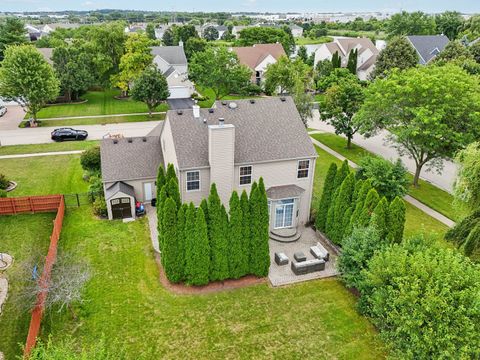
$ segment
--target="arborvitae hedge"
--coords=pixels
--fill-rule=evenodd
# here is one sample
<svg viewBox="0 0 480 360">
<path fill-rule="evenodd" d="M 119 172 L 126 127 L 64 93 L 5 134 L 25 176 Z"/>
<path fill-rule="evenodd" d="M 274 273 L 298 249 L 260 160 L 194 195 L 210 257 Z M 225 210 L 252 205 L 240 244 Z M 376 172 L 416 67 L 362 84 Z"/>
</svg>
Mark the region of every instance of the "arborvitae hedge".
<svg viewBox="0 0 480 360">
<path fill-rule="evenodd" d="M 204 285 L 209 282 L 210 266 L 210 253 L 208 235 L 207 227 L 203 211 L 200 207 L 196 212 L 195 226 L 194 231 L 193 242 L 190 244 L 191 248 L 190 252 L 191 258 L 189 260 L 188 272 L 189 276 L 186 282 L 192 285 Z"/>
<path fill-rule="evenodd" d="M 327 219 L 328 209 L 329 209 L 334 190 L 334 184 L 337 171 L 337 167 L 335 163 L 332 163 L 329 168 L 325 179 L 324 186 L 321 198 L 319 203 L 317 212 L 316 217 L 316 221 L 315 223 L 317 230 L 325 232 L 325 228 Z"/>
<path fill-rule="evenodd" d="M 168 181 L 166 190 L 167 192 L 167 197 L 171 198 L 175 201 L 177 208 L 180 208 L 181 204 L 180 194 L 179 189 L 177 178 L 172 178 Z"/>
<path fill-rule="evenodd" d="M 350 169 L 347 160 L 344 160 L 339 170 L 337 171 L 334 184 L 335 189 L 339 188 L 344 180 L 350 173 Z"/>
<path fill-rule="evenodd" d="M 237 279 L 247 274 L 248 272 L 248 247 L 244 247 L 244 224 L 243 213 L 237 191 L 233 191 L 229 203 L 229 208 L 230 218 L 228 236 L 229 234 L 229 246 L 230 250 L 229 257 L 229 267 L 230 277 Z"/>
<path fill-rule="evenodd" d="M 173 165 L 174 164 L 169 163 L 167 167 L 166 176 L 166 181 L 167 185 L 168 183 L 171 179 L 176 179 L 178 184 L 178 179 L 176 175 L 175 169 Z"/>
<path fill-rule="evenodd" d="M 383 241 L 387 238 L 388 232 L 388 216 L 389 206 L 388 201 L 385 196 L 379 202 L 373 211 L 372 216 L 370 221 L 370 225 L 375 227 L 378 232 L 380 237 Z"/>
<path fill-rule="evenodd" d="M 166 178 L 164 169 L 162 165 L 160 165 L 158 169 L 156 184 L 156 198 L 158 202 L 160 195 L 161 188 L 165 185 L 166 181 Z"/>
<path fill-rule="evenodd" d="M 171 198 L 167 198 L 163 207 L 163 212 L 162 223 L 164 240 L 162 257 L 163 259 L 163 265 L 167 278 L 172 282 L 179 282 L 183 276 L 183 268 L 182 270 L 183 256 L 182 251 L 180 248 L 177 233 L 177 211 L 175 201 Z"/>
<path fill-rule="evenodd" d="M 380 200 L 380 198 L 376 190 L 375 189 L 371 189 L 368 193 L 361 213 L 358 220 L 358 226 L 361 227 L 366 227 L 370 224 L 370 220 L 374 210 Z"/>
<path fill-rule="evenodd" d="M 350 173 L 345 179 L 342 183 L 335 198 L 333 218 L 333 225 L 331 230 L 329 234 L 330 239 L 335 243 L 340 244 L 343 238 L 344 227 L 343 229 L 345 211 L 346 212 L 352 204 L 352 198 L 355 188 L 355 181 L 354 174 Z"/>
<path fill-rule="evenodd" d="M 163 207 L 165 202 L 167 198 L 166 185 L 163 185 L 160 191 L 159 197 L 157 200 L 157 221 L 158 239 L 160 251 L 163 252 L 163 228 L 162 224 L 163 212 Z M 163 263 L 163 257 L 162 255 L 161 259 L 162 265 Z"/>
<path fill-rule="evenodd" d="M 403 199 L 397 197 L 389 204 L 388 220 L 387 224 L 388 228 L 388 233 L 387 238 L 389 242 L 401 243 L 403 236 L 404 228 L 406 217 L 406 207 Z"/>
<path fill-rule="evenodd" d="M 185 226 L 184 230 L 185 244 L 185 267 L 184 276 L 187 283 L 189 283 L 194 275 L 195 269 L 194 270 L 195 265 L 193 261 L 194 242 L 196 241 L 195 236 L 195 227 L 196 213 L 196 209 L 193 203 L 190 203 L 187 208 L 185 214 Z"/>
<path fill-rule="evenodd" d="M 336 173 L 334 184 L 333 194 L 331 198 L 329 207 L 327 212 L 327 216 L 325 228 L 325 233 L 329 236 L 328 234 L 330 234 L 335 231 L 335 225 L 334 220 L 335 216 L 334 212 L 335 200 L 340 188 L 341 184 L 350 173 L 349 165 L 347 160 L 345 160 L 340 168 Z"/>
<path fill-rule="evenodd" d="M 225 219 L 222 212 L 222 205 L 216 189 L 215 184 L 212 184 L 210 194 L 208 200 L 208 204 L 209 226 L 208 226 L 210 246 L 211 267 L 210 278 L 211 281 L 223 280 L 229 277 L 228 258 L 228 246 L 225 231 L 226 228 Z"/>
<path fill-rule="evenodd" d="M 181 258 L 179 260 L 179 267 L 181 270 L 181 281 L 185 281 L 185 265 L 186 239 L 185 235 L 186 221 L 186 213 L 188 209 L 188 205 L 183 203 L 178 211 L 177 216 L 177 240 L 179 248 L 179 253 L 181 254 Z"/>
<path fill-rule="evenodd" d="M 240 206 L 242 210 L 243 218 L 243 245 L 246 253 L 247 263 L 248 263 L 247 268 L 247 273 L 249 272 L 251 260 L 251 254 L 253 250 L 253 245 L 251 239 L 251 223 L 250 208 L 249 199 L 246 191 L 244 189 L 240 198 Z"/>
</svg>

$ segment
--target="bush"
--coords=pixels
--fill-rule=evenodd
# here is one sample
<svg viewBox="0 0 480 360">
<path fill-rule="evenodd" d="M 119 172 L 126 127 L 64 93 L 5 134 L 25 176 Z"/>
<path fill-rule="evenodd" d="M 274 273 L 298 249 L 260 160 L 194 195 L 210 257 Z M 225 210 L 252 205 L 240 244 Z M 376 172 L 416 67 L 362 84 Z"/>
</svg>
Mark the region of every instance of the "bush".
<svg viewBox="0 0 480 360">
<path fill-rule="evenodd" d="M 471 256 L 477 254 L 480 250 L 480 237 L 478 234 L 478 228 L 480 228 L 480 209 L 479 209 L 456 224 L 456 226 L 449 230 L 445 235 L 445 239 L 453 243 L 457 246 L 462 249 L 467 256 Z"/>
<path fill-rule="evenodd" d="M 93 213 L 97 216 L 103 217 L 107 217 L 108 215 L 106 202 L 104 197 L 102 196 L 98 196 L 94 201 L 92 205 L 93 211 Z"/>
<path fill-rule="evenodd" d="M 250 83 L 249 85 L 242 89 L 241 94 L 242 95 L 254 96 L 259 95 L 262 93 L 262 88 L 256 84 Z"/>
<path fill-rule="evenodd" d="M 407 193 L 409 182 L 407 176 L 407 170 L 399 158 L 395 163 L 393 163 L 382 158 L 374 157 L 364 157 L 360 162 L 357 172 L 357 178 L 364 179 L 370 179 L 374 188 L 378 191 L 381 196 L 385 196 L 390 202 L 397 196 L 402 197 Z"/>
<path fill-rule="evenodd" d="M 95 199 L 98 197 L 104 197 L 103 184 L 101 177 L 97 176 L 92 176 L 89 181 L 90 183 L 88 191 L 91 196 Z"/>
<path fill-rule="evenodd" d="M 389 344 L 393 351 L 393 355 L 403 359 L 471 359 L 478 358 L 480 354 L 480 308 L 479 304 L 480 284 L 480 270 L 467 258 L 459 253 L 420 238 L 414 238 L 388 247 L 374 255 L 363 274 L 363 281 L 360 287 L 362 311 L 371 317 L 373 323 L 380 331 L 380 335 Z"/>
<path fill-rule="evenodd" d="M 0 198 L 6 198 L 7 196 L 7 192 L 5 190 L 1 189 L 0 190 Z"/>
<path fill-rule="evenodd" d="M 83 169 L 92 172 L 100 172 L 101 170 L 101 166 L 100 147 L 98 146 L 93 146 L 82 153 L 80 161 Z"/>
<path fill-rule="evenodd" d="M 9 181 L 4 174 L 0 174 L 0 190 L 4 190 L 8 188 L 9 184 Z"/>
</svg>

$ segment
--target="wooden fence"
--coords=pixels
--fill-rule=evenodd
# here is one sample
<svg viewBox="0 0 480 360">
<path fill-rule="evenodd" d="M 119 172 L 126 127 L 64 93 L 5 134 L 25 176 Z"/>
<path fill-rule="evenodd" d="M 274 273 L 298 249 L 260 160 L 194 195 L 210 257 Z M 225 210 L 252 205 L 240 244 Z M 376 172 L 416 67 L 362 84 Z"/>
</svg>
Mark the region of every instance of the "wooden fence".
<svg viewBox="0 0 480 360">
<path fill-rule="evenodd" d="M 5 198 L 0 198 L 0 215 L 11 215 L 25 213 L 50 212 L 59 210 L 60 202 L 64 200 L 62 195 L 52 195 L 50 196 L 29 196 L 25 197 Z"/>
</svg>

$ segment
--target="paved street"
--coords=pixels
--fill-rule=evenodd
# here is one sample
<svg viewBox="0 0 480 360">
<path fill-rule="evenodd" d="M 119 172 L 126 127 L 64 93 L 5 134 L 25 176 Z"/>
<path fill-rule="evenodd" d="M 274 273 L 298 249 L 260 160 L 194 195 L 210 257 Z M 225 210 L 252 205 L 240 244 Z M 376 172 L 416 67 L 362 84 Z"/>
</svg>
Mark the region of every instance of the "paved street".
<svg viewBox="0 0 480 360">
<path fill-rule="evenodd" d="M 6 130 L 13 130 L 18 129 L 18 125 L 22 120 L 24 118 L 25 114 L 24 110 L 19 106 L 7 106 L 7 112 L 4 116 L 0 117 L 0 134 Z"/>
<path fill-rule="evenodd" d="M 388 159 L 396 160 L 399 156 L 396 150 L 388 145 L 385 144 L 385 138 L 386 132 L 382 132 L 376 136 L 369 138 L 365 138 L 360 135 L 355 135 L 353 141 L 356 144 L 366 149 L 371 152 Z M 449 192 L 452 192 L 457 170 L 457 165 L 450 161 L 444 161 L 444 168 L 441 175 L 435 171 L 427 172 L 425 165 L 422 171 L 421 178 L 432 183 L 438 187 Z M 320 131 L 334 133 L 334 128 L 324 122 L 320 121 L 318 111 L 314 111 L 314 116 L 313 120 L 309 122 L 309 127 L 320 130 Z M 415 172 L 415 162 L 407 157 L 402 157 L 402 161 L 407 167 L 410 172 Z"/>
</svg>

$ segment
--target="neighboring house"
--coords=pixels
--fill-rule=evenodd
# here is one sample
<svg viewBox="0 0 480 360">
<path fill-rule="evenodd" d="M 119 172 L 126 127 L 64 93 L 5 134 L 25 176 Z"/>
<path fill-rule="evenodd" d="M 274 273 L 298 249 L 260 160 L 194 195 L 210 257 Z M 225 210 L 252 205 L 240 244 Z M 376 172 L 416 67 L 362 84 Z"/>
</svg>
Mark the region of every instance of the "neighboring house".
<svg viewBox="0 0 480 360">
<path fill-rule="evenodd" d="M 156 46 L 151 48 L 151 52 L 153 56 L 153 63 L 161 70 L 167 81 L 170 94 L 169 99 L 190 98 L 194 90 L 194 86 L 188 79 L 188 65 L 183 46 Z"/>
<path fill-rule="evenodd" d="M 235 47 L 231 48 L 237 55 L 241 64 L 245 65 L 252 70 L 252 75 L 251 79 L 253 83 L 260 84 L 264 81 L 264 74 L 268 65 L 276 63 L 279 58 L 286 55 L 282 45 L 278 43 L 274 44 L 258 44 L 248 47 Z"/>
<path fill-rule="evenodd" d="M 165 32 L 169 27 L 168 25 L 160 25 L 155 28 L 155 38 L 159 40 L 162 40 L 163 36 Z"/>
<path fill-rule="evenodd" d="M 232 35 L 234 36 L 238 39 L 240 36 L 240 32 L 244 29 L 248 27 L 249 26 L 233 26 L 232 31 Z"/>
<path fill-rule="evenodd" d="M 43 35 L 47 35 L 59 28 L 66 29 L 75 29 L 79 28 L 82 24 L 72 23 L 74 24 L 68 23 L 55 23 L 51 24 L 46 24 L 41 28 L 42 34 Z"/>
<path fill-rule="evenodd" d="M 302 37 L 303 35 L 303 28 L 295 24 L 291 25 L 290 26 L 290 27 L 293 37 Z"/>
<path fill-rule="evenodd" d="M 135 24 L 127 26 L 126 26 L 124 31 L 128 34 L 131 33 L 141 33 L 146 31 L 146 24 Z"/>
<path fill-rule="evenodd" d="M 35 41 L 41 38 L 42 34 L 42 31 L 37 27 L 28 24 L 24 24 L 26 25 L 24 26 L 27 33 L 27 35 L 26 35 L 30 42 L 31 41 Z"/>
<path fill-rule="evenodd" d="M 315 52 L 315 65 L 320 61 L 327 60 L 331 60 L 334 54 L 337 53 L 341 56 L 341 63 L 342 67 L 346 67 L 348 62 L 348 57 L 351 51 L 355 49 L 358 50 L 357 67 L 357 75 L 360 80 L 367 80 L 370 73 L 373 71 L 379 51 L 369 38 L 335 38 L 333 42 L 322 44 Z"/>
<path fill-rule="evenodd" d="M 443 35 L 417 35 L 413 36 L 408 36 L 406 37 L 409 41 L 416 51 L 419 57 L 419 64 L 424 65 L 428 64 L 431 61 L 444 49 L 449 42 L 448 36 Z"/>
<path fill-rule="evenodd" d="M 297 227 L 309 222 L 315 166 L 317 154 L 291 97 L 282 98 L 272 97 L 253 100 L 239 100 L 234 103 L 216 102 L 216 107 L 211 109 L 201 109 L 196 104 L 192 109 L 180 111 L 169 110 L 165 120 L 147 136 L 124 139 L 106 139 L 101 141 L 101 158 L 102 174 L 109 218 L 121 218 L 134 217 L 134 201 L 150 202 L 156 195 L 155 183 L 158 166 L 174 165 L 179 182 L 181 198 L 184 203 L 193 202 L 197 207 L 202 200 L 208 197 L 211 184 L 215 183 L 222 202 L 227 208 L 232 191 L 241 193 L 244 189 L 249 193 L 252 183 L 263 176 L 268 198 L 271 236 L 295 236 Z"/>
<path fill-rule="evenodd" d="M 53 66 L 53 64 L 52 57 L 54 48 L 37 48 L 37 49 L 43 56 L 47 62 L 48 63 Z"/>
</svg>

